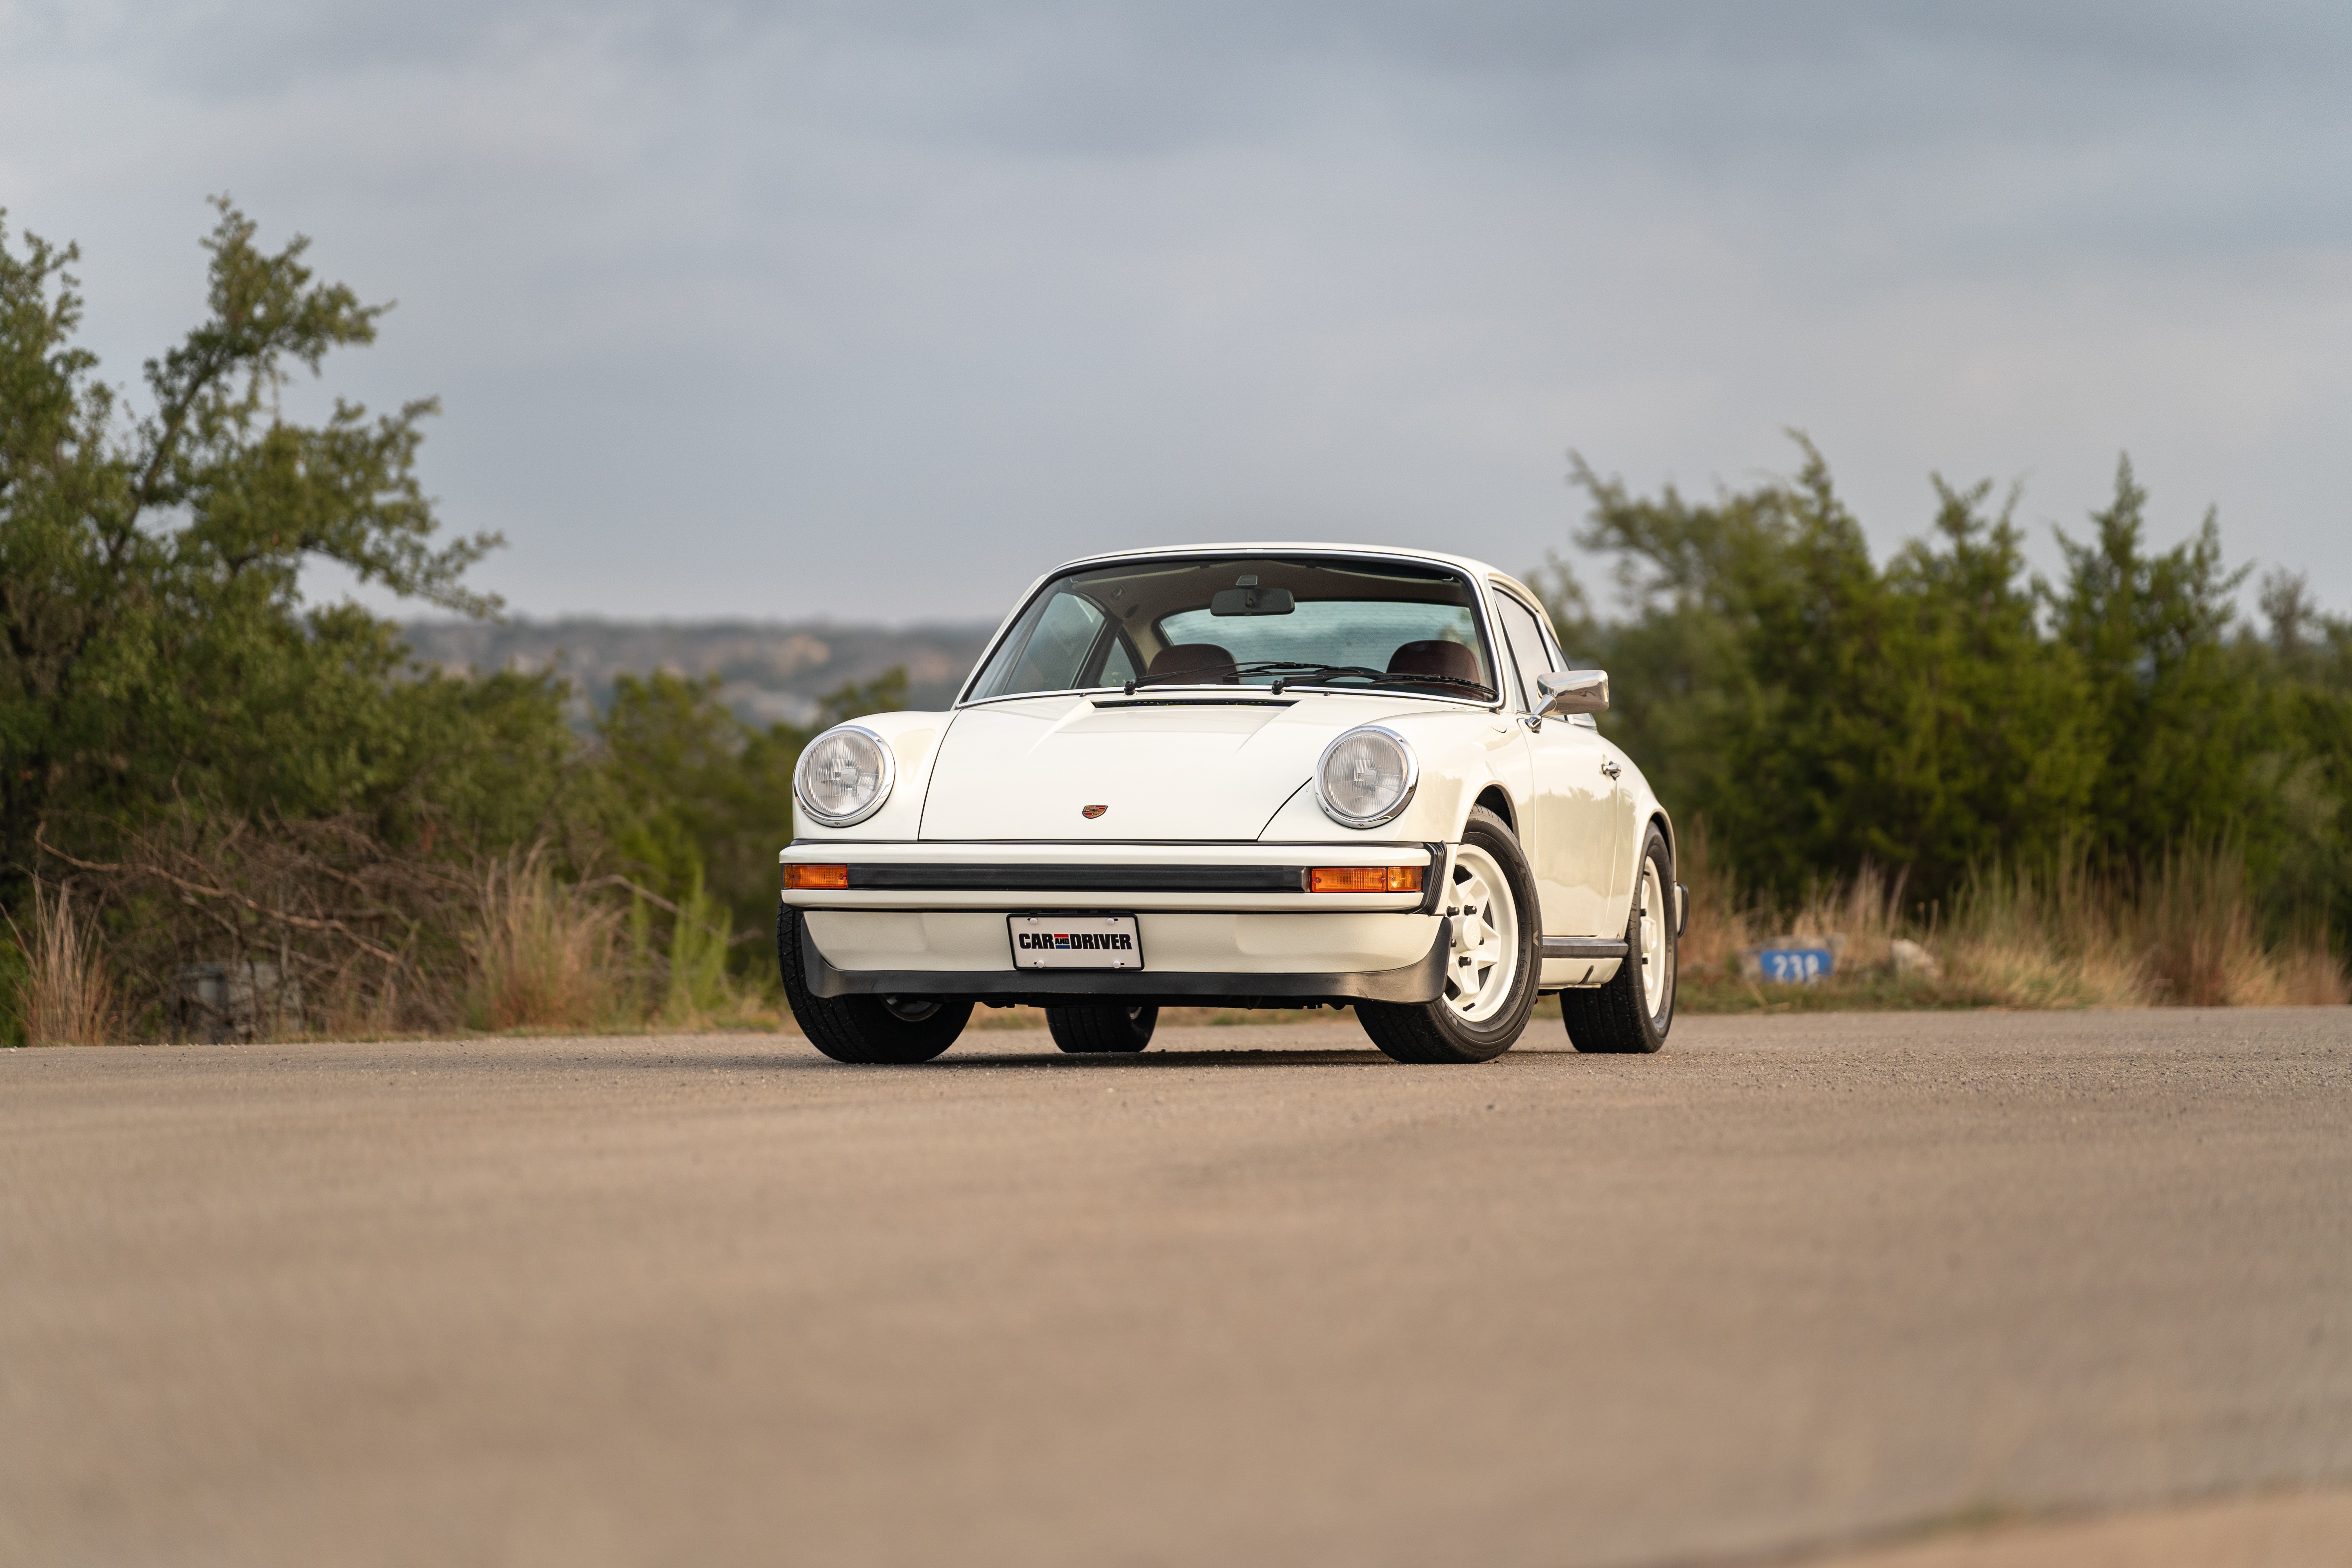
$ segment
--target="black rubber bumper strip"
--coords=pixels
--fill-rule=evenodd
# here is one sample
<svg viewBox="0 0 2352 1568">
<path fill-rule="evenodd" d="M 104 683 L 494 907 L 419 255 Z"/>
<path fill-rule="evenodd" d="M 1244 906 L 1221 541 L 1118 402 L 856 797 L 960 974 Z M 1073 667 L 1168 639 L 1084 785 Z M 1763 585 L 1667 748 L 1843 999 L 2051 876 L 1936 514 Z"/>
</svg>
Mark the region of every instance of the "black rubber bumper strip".
<svg viewBox="0 0 2352 1568">
<path fill-rule="evenodd" d="M 1307 868 L 1302 866 L 1238 865 L 1130 865 L 1103 864 L 1058 866 L 1026 864 L 851 864 L 847 868 L 848 889 L 949 891 L 1242 893 L 1246 892 L 1305 893 Z"/>
<path fill-rule="evenodd" d="M 1023 970 L 961 972 L 842 971 L 831 965 L 815 944 L 804 921 L 794 919 L 808 989 L 819 996 L 882 995 L 981 998 L 1020 1005 L 1054 1005 L 1078 1000 L 1116 999 L 1130 1005 L 1176 1005 L 1212 1002 L 1235 1006 L 1295 1006 L 1303 1002 L 1372 1001 L 1410 1004 L 1436 1001 L 1443 994 L 1449 948 L 1448 933 L 1442 924 L 1425 958 L 1394 969 L 1349 973 L 1186 973 L 1160 971 Z"/>
<path fill-rule="evenodd" d="M 1625 958 L 1630 952 L 1629 944 L 1623 940 L 1547 937 L 1540 942 L 1540 956 L 1545 959 L 1602 961 Z"/>
</svg>

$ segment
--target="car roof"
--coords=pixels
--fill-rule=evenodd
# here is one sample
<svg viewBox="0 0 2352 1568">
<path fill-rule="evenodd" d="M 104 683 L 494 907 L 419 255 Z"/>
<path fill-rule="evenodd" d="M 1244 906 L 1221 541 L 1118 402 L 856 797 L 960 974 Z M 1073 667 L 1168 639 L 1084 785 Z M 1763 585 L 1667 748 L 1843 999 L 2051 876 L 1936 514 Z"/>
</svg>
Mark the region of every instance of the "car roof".
<svg viewBox="0 0 2352 1568">
<path fill-rule="evenodd" d="M 1045 575 L 1048 578 L 1102 563 L 1164 556 L 1182 556 L 1207 553 L 1247 553 L 1276 554 L 1297 552 L 1338 553 L 1388 558 L 1451 566 L 1481 580 L 1492 580 L 1515 591 L 1532 605 L 1542 605 L 1541 597 L 1514 576 L 1477 559 L 1439 551 L 1326 542 L 1278 541 L 1239 541 L 1145 547 L 1101 552 L 1066 562 Z"/>
</svg>

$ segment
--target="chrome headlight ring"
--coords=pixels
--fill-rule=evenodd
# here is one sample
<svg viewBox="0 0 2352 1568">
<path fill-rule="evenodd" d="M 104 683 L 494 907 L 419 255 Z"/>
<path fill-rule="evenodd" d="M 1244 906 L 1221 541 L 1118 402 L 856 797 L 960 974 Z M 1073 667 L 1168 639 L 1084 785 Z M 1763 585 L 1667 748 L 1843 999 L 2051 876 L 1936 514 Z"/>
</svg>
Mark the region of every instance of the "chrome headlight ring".
<svg viewBox="0 0 2352 1568">
<path fill-rule="evenodd" d="M 852 723 L 835 726 L 809 742 L 794 770 L 794 793 L 798 805 L 813 821 L 829 827 L 846 827 L 868 819 L 887 803 L 895 784 L 896 767 L 893 748 L 881 735 L 866 726 Z M 832 767 L 855 758 L 860 744 L 872 751 L 872 795 L 851 802 L 845 810 L 829 810 L 814 800 L 815 769 L 821 764 Z M 856 770 L 862 785 L 866 769 L 860 765 Z"/>
<path fill-rule="evenodd" d="M 1321 753 L 1313 780 L 1317 803 L 1329 818 L 1348 827 L 1364 829 L 1383 826 L 1402 814 L 1411 804 L 1418 784 L 1418 764 L 1415 751 L 1402 735 L 1382 725 L 1366 725 L 1354 728 L 1335 738 Z M 1401 782 L 1394 797 L 1364 815 L 1351 814 L 1335 802 L 1327 779 L 1335 758 L 1343 748 L 1362 738 L 1375 736 L 1394 749 Z"/>
</svg>

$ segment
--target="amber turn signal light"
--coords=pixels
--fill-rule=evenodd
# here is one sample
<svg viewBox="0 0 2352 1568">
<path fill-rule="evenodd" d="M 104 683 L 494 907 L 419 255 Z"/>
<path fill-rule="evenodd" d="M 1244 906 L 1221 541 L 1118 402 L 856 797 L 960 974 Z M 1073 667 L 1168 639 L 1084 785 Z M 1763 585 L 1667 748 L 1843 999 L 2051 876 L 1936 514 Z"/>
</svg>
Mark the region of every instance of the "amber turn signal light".
<svg viewBox="0 0 2352 1568">
<path fill-rule="evenodd" d="M 1318 893 L 1419 892 L 1423 888 L 1423 869 L 1419 867 L 1340 867 L 1309 868 L 1308 891 Z"/>
<path fill-rule="evenodd" d="M 848 887 L 848 868 L 844 865 L 793 864 L 786 867 L 784 885 L 787 890 L 842 890 Z"/>
</svg>

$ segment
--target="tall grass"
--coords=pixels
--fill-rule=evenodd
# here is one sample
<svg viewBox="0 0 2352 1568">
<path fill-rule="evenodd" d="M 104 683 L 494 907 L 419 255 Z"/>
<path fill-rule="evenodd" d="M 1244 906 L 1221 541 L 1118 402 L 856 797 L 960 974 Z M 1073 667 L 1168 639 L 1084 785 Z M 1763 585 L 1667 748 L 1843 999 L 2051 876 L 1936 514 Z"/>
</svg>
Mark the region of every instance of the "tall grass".
<svg viewBox="0 0 2352 1568">
<path fill-rule="evenodd" d="M 467 1021 L 474 1028 L 494 1031 L 520 1028 L 593 1028 L 619 1021 L 626 1007 L 623 972 L 618 963 L 623 911 L 557 879 L 541 847 L 491 863 L 481 875 L 478 915 L 466 943 L 473 964 L 466 998 Z"/>
<path fill-rule="evenodd" d="M 2265 938 L 2257 900 L 2238 855 L 2224 842 L 2179 847 L 2137 876 L 2099 873 L 2077 858 L 2038 867 L 1993 867 L 1972 875 L 1948 908 L 1906 903 L 1900 881 L 1867 866 L 1853 879 L 1818 884 L 1791 906 L 1742 894 L 1715 860 L 1702 823 L 1682 835 L 1680 874 L 1690 889 L 1691 915 L 1681 952 L 1690 1003 L 1698 1008 L 1792 1005 L 1989 1005 L 2024 1008 L 2148 1005 L 2344 1005 L 2352 995 L 2344 967 L 2318 930 Z M 1799 996 L 1795 988 L 1765 986 L 1738 975 L 1739 952 L 1780 939 L 1838 943 L 1836 978 Z M 1909 965 L 1896 965 L 1897 944 L 1907 944 Z"/>
<path fill-rule="evenodd" d="M 472 961 L 466 1011 L 467 1024 L 480 1030 L 632 1027 L 651 1024 L 679 1029 L 761 1021 L 766 1015 L 757 987 L 729 974 L 731 918 L 695 874 L 683 901 L 672 906 L 635 889 L 626 907 L 597 895 L 597 887 L 624 879 L 613 877 L 586 886 L 562 883 L 540 850 L 493 863 L 482 878 L 478 921 L 466 944 Z M 656 946 L 653 926 L 655 902 L 673 916 L 667 948 Z"/>
<path fill-rule="evenodd" d="M 10 1006 L 19 1032 L 29 1045 L 97 1045 L 124 1038 L 125 1024 L 120 991 L 105 966 L 95 917 L 79 914 L 73 909 L 70 889 L 60 889 L 53 895 L 37 881 L 33 889 L 29 933 L 8 921 L 25 959 Z"/>
<path fill-rule="evenodd" d="M 663 998 L 656 1016 L 662 1024 L 678 1027 L 696 1027 L 744 1013 L 746 999 L 728 974 L 727 961 L 732 939 L 732 914 L 707 895 L 700 868 L 692 872 L 686 898 L 678 904 L 673 922 Z"/>
<path fill-rule="evenodd" d="M 2078 859 L 2042 868 L 1991 868 L 1974 873 L 1954 900 L 1947 922 L 1930 935 L 1933 950 L 1952 980 L 1994 1005 L 2028 1008 L 2137 1005 L 2160 1000 L 2150 982 L 2154 970 L 2133 929 L 2136 902 L 2127 885 L 2093 873 Z"/>
</svg>

